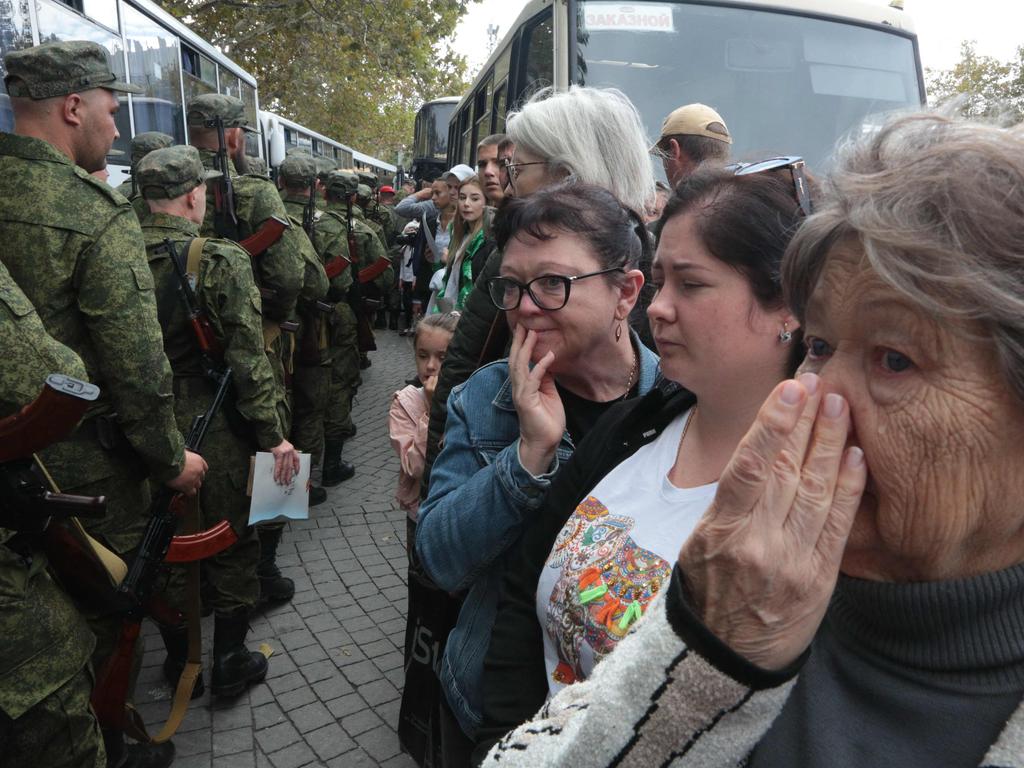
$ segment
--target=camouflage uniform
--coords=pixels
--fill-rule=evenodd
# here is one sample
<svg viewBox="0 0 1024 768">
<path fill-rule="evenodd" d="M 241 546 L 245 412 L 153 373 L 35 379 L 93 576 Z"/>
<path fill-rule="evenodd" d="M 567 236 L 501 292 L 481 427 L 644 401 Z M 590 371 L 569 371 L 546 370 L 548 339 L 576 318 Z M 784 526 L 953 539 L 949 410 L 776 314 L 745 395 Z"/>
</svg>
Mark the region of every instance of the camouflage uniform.
<svg viewBox="0 0 1024 768">
<path fill-rule="evenodd" d="M 239 540 L 226 550 L 202 561 L 202 569 L 208 588 L 203 601 L 215 610 L 215 649 L 221 623 L 244 620 L 259 598 L 257 571 L 260 549 L 255 530 L 248 526 L 249 501 L 247 491 L 250 458 L 254 449 L 270 450 L 285 440 L 277 411 L 277 394 L 272 370 L 264 350 L 260 294 L 253 280 L 249 256 L 240 246 L 228 240 L 210 239 L 203 244 L 194 290 L 198 308 L 204 313 L 223 352 L 223 364 L 232 369 L 232 394 L 209 427 L 201 451 L 210 464 L 200 492 L 201 528 L 208 528 L 227 518 Z M 174 245 L 181 265 L 185 268 L 189 243 L 199 234 L 199 226 L 186 218 L 155 211 L 143 220 L 142 227 L 150 268 L 153 275 L 164 346 L 174 372 L 175 409 L 180 429 L 187 430 L 194 417 L 208 410 L 216 390 L 216 383 L 209 377 L 181 295 L 181 285 L 166 242 Z M 176 198 L 193 190 L 211 174 L 203 171 L 198 150 L 183 146 L 157 150 L 145 158 L 138 168 L 139 183 L 147 200 Z M 175 679 L 184 665 L 187 646 L 183 628 L 162 628 L 168 648 L 167 676 Z M 174 569 L 166 593 L 174 607 L 185 608 L 184 569 Z M 214 690 L 218 690 L 218 668 L 215 653 Z M 228 408 L 241 418 L 228 419 Z"/>
<path fill-rule="evenodd" d="M 277 386 L 279 419 L 286 433 L 290 430 L 291 416 L 286 389 L 286 370 L 290 370 L 294 338 L 283 339 L 280 324 L 293 318 L 297 299 L 303 287 L 306 266 L 304 248 L 308 248 L 308 239 L 300 229 L 292 226 L 271 246 L 251 260 L 257 286 L 267 292 L 262 300 L 264 345 L 273 370 Z M 239 239 L 250 236 L 272 217 L 288 220 L 287 213 L 273 183 L 255 176 L 239 176 L 229 161 L 228 167 L 234 186 Z M 261 555 L 260 563 L 261 595 L 278 601 L 289 600 L 295 591 L 291 580 L 282 577 L 275 563 L 276 552 L 283 530 L 283 524 L 260 525 Z M 242 100 L 221 94 L 205 94 L 195 98 L 187 107 L 187 120 L 189 127 L 205 127 L 207 120 L 220 116 L 225 128 L 238 127 L 248 130 Z M 204 236 L 215 236 L 214 188 L 208 183 L 206 216 L 200 233 Z M 215 169 L 216 150 L 200 149 L 203 165 L 208 169 Z"/>
<path fill-rule="evenodd" d="M 133 209 L 140 220 L 150 212 L 137 186 L 135 173 L 139 163 L 145 155 L 154 150 L 174 145 L 175 141 L 173 137 L 165 133 L 154 131 L 136 134 L 131 141 L 131 179 L 124 182 L 115 189 L 132 203 Z"/>
<path fill-rule="evenodd" d="M 32 546 L 18 545 L 11 530 L 0 528 L 0 631 L 4 638 L 4 653 L 0 661 L 0 751 L 6 764 L 21 766 L 65 766 L 77 768 L 103 768 L 107 763 L 100 730 L 88 702 L 93 682 L 88 662 L 96 641 L 81 616 L 47 573 L 45 556 Z M 47 334 L 33 306 L 0 264 L 0 345 L 8 359 L 0 369 L 0 419 L 32 401 L 40 392 L 47 374 L 58 372 L 85 379 L 86 371 L 79 357 Z"/>
<path fill-rule="evenodd" d="M 328 349 L 328 316 L 317 309 L 317 303 L 326 299 L 329 287 L 320 252 L 311 241 L 305 261 L 305 281 L 298 305 L 301 327 L 292 382 L 292 441 L 299 450 L 311 453 L 314 463 L 319 463 L 322 451 L 324 419 L 328 401 L 330 381 L 330 359 Z M 279 177 L 285 185 L 307 189 L 317 172 L 312 157 L 293 155 L 286 158 L 278 170 Z M 301 228 L 309 197 L 281 191 L 281 198 L 294 226 Z"/>
</svg>

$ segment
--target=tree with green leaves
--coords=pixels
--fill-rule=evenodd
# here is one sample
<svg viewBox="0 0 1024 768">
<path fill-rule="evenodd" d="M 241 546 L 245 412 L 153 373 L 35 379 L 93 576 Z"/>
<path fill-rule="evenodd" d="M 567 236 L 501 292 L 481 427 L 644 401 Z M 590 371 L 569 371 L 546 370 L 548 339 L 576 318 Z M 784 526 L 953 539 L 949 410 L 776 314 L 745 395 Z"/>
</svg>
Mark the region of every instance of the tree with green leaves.
<svg viewBox="0 0 1024 768">
<path fill-rule="evenodd" d="M 411 142 L 415 112 L 422 102 L 441 96 L 462 94 L 467 88 L 465 60 L 444 46 L 471 0 L 199 0 L 161 0 L 161 5 L 218 47 L 257 78 L 262 108 L 278 113 L 367 153 L 391 161 Z"/>
<path fill-rule="evenodd" d="M 953 68 L 946 70 L 925 70 L 930 105 L 937 105 L 958 98 L 959 111 L 966 117 L 996 117 L 1016 122 L 1024 118 L 1024 47 L 1019 47 L 1014 60 L 1003 62 L 993 57 L 976 53 L 974 41 L 964 41 L 961 45 L 961 58 Z"/>
</svg>

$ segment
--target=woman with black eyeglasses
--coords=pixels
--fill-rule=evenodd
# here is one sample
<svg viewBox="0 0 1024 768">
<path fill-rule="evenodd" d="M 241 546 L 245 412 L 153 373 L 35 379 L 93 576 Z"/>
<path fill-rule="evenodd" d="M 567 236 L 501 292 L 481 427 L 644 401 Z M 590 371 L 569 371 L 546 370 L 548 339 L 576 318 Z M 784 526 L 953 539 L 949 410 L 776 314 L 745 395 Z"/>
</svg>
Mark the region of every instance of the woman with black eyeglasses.
<svg viewBox="0 0 1024 768">
<path fill-rule="evenodd" d="M 508 552 L 533 521 L 554 475 L 602 414 L 619 402 L 649 393 L 659 376 L 657 358 L 629 329 L 627 319 L 644 279 L 635 267 L 649 243 L 640 217 L 621 206 L 610 192 L 594 186 L 578 184 L 553 187 L 507 203 L 495 219 L 495 238 L 504 255 L 499 276 L 488 281 L 489 295 L 514 330 L 510 358 L 483 367 L 451 394 L 443 448 L 433 468 L 429 494 L 420 508 L 415 550 L 426 572 L 443 590 L 467 593 L 456 627 L 449 637 L 440 674 L 449 712 L 444 749 L 450 765 L 466 764 L 480 713 L 482 660 L 488 644 Z"/>
<path fill-rule="evenodd" d="M 669 581 L 678 550 L 715 496 L 718 478 L 765 398 L 780 381 L 791 375 L 803 356 L 799 325 L 783 302 L 779 271 L 783 252 L 804 216 L 794 179 L 799 178 L 808 207 L 810 197 L 799 159 L 791 158 L 751 165 L 699 170 L 678 185 L 659 222 L 659 241 L 652 269 L 656 294 L 647 311 L 667 381 L 642 399 L 615 406 L 593 429 L 552 484 L 535 524 L 529 527 L 508 567 L 484 669 L 484 722 L 477 732 L 480 756 L 510 729 L 533 716 L 549 695 L 589 677 L 597 663 L 614 650 Z"/>
</svg>

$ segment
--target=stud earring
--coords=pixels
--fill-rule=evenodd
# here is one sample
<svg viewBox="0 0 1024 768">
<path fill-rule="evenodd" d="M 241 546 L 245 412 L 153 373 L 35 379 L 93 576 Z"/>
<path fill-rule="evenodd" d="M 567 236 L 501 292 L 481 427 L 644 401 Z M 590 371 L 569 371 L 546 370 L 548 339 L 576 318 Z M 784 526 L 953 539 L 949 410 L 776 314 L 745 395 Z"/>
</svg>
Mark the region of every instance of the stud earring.
<svg viewBox="0 0 1024 768">
<path fill-rule="evenodd" d="M 793 336 L 792 332 L 788 330 L 788 324 L 784 321 L 782 330 L 779 333 L 779 339 L 780 343 L 785 344 L 791 343 Z"/>
</svg>

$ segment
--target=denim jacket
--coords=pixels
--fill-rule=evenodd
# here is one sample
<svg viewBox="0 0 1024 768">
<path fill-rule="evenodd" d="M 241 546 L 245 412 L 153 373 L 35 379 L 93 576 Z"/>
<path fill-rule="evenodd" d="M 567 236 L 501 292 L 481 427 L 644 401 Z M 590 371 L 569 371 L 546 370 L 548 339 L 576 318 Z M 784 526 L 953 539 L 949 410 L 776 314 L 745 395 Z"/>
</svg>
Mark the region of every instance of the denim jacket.
<svg viewBox="0 0 1024 768">
<path fill-rule="evenodd" d="M 540 507 L 553 475 L 575 449 L 568 433 L 564 434 L 549 472 L 535 477 L 521 465 L 518 452 L 520 431 L 506 359 L 481 367 L 466 382 L 451 390 L 443 448 L 432 469 L 428 496 L 420 508 L 415 547 L 424 569 L 440 588 L 450 592 L 468 591 L 445 650 L 440 676 L 447 699 L 463 730 L 471 737 L 481 721 L 483 663 L 497 610 L 504 571 L 514 544 Z M 633 343 L 640 353 L 638 384 L 640 397 L 653 388 L 660 375 L 657 355 L 646 348 L 633 333 Z"/>
</svg>

